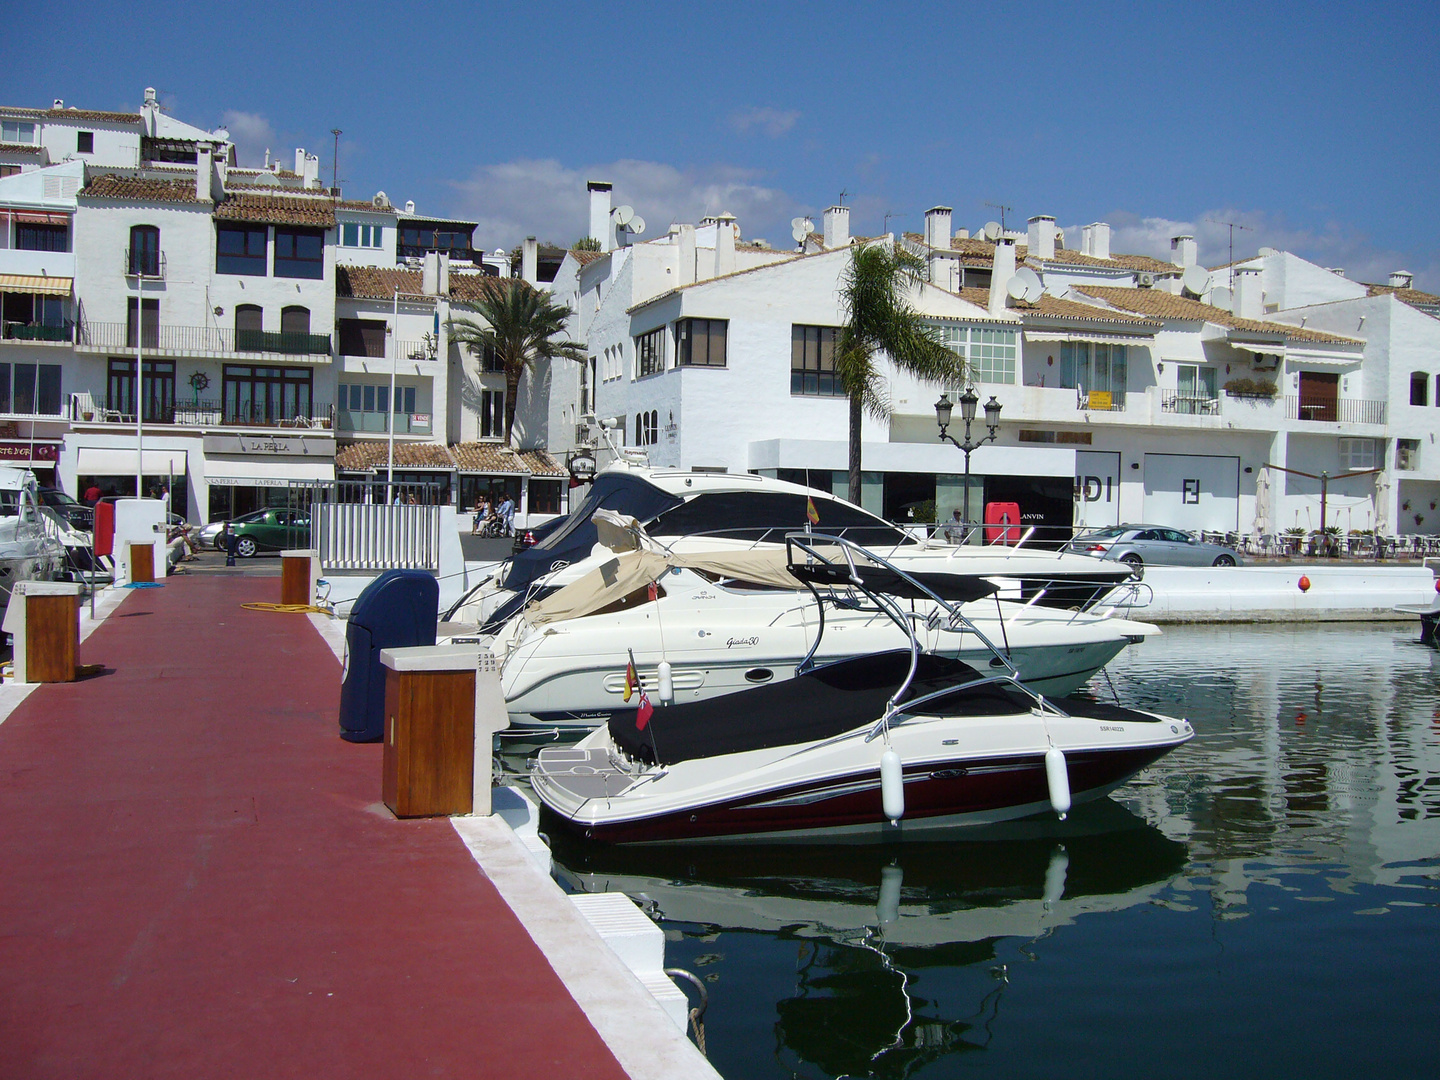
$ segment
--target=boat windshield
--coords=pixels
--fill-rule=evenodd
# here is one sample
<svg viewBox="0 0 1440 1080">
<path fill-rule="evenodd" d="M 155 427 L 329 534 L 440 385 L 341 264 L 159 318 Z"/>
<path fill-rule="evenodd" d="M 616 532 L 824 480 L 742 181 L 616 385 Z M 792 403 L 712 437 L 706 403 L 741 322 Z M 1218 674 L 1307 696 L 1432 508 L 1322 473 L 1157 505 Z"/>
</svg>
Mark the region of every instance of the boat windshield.
<svg viewBox="0 0 1440 1080">
<path fill-rule="evenodd" d="M 778 543 L 786 534 L 807 528 L 809 507 L 813 504 L 818 520 L 813 527 L 828 534 L 841 536 L 867 548 L 882 549 L 913 542 L 900 530 L 858 507 L 815 493 L 760 491 L 725 491 L 700 494 L 660 514 L 654 522 L 647 524 L 647 532 L 654 537 L 689 536 L 708 536 Z"/>
</svg>

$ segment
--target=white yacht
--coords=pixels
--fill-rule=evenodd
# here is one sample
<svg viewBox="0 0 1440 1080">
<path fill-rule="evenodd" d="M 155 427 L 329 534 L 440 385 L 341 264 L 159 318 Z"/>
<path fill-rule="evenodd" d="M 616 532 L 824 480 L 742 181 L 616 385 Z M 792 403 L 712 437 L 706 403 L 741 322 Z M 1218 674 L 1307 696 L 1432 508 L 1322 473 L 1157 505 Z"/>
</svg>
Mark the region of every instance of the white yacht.
<svg viewBox="0 0 1440 1080">
<path fill-rule="evenodd" d="M 64 556 L 64 545 L 58 537 L 58 528 L 42 509 L 34 476 L 28 469 L 0 466 L 0 607 L 7 606 L 12 586 L 18 580 L 50 580 L 60 570 Z"/>
</svg>

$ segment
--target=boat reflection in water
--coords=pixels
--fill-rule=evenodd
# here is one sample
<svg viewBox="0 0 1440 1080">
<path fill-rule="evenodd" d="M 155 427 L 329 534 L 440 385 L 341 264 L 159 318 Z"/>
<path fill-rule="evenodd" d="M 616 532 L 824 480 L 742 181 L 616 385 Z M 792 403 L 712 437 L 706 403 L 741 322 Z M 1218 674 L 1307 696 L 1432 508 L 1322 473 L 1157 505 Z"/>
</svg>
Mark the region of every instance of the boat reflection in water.
<svg viewBox="0 0 1440 1080">
<path fill-rule="evenodd" d="M 623 891 L 633 897 L 669 931 L 667 962 L 689 966 L 721 983 L 706 1019 L 714 1046 L 732 1022 L 752 1023 L 732 1014 L 762 1012 L 773 1016 L 777 1063 L 787 1073 L 904 1075 L 931 1059 L 984 1045 L 1012 972 L 999 962 L 994 942 L 1003 938 L 1037 940 L 1092 913 L 1111 912 L 1150 902 L 1185 866 L 1187 849 L 1114 802 L 1104 800 L 1076 810 L 1066 822 L 1038 819 L 968 831 L 962 841 L 894 845 L 702 845 L 641 849 L 584 845 L 552 831 L 557 878 L 577 892 Z M 776 987 L 772 1014 L 752 997 L 733 997 L 744 979 L 726 980 L 723 944 L 738 933 L 748 936 L 738 953 L 752 955 L 763 941 L 794 954 L 788 988 Z M 925 976 L 944 969 L 946 992 L 936 998 Z M 959 997 L 953 972 L 962 971 Z"/>
</svg>

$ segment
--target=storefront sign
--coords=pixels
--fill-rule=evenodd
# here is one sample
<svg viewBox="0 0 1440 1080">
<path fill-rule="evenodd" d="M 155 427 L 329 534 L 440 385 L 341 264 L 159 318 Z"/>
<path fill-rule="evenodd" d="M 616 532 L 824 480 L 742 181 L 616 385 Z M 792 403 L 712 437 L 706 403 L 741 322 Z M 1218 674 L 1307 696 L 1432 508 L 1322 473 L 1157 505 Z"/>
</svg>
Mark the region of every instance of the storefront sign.
<svg viewBox="0 0 1440 1080">
<path fill-rule="evenodd" d="M 277 488 L 287 487 L 293 482 L 289 480 L 271 477 L 242 478 L 206 476 L 206 482 L 211 487 L 254 487 Z"/>
<path fill-rule="evenodd" d="M 334 458 L 335 446 L 333 438 L 304 435 L 204 435 L 205 454 L 233 454 L 301 456 L 312 456 L 326 458 Z"/>
<path fill-rule="evenodd" d="M 424 414 L 416 413 L 411 415 L 411 423 L 415 425 L 428 425 L 430 422 L 430 414 Z"/>
<path fill-rule="evenodd" d="M 52 465 L 58 460 L 59 442 L 31 442 L 0 441 L 0 461 L 24 463 L 41 463 Z"/>
</svg>

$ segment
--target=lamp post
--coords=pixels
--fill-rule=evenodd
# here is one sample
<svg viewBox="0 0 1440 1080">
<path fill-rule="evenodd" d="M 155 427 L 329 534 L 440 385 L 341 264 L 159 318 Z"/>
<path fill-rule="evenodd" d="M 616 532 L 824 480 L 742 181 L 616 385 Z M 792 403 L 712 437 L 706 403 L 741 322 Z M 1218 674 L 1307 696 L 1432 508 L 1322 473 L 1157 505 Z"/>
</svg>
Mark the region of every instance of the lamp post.
<svg viewBox="0 0 1440 1080">
<path fill-rule="evenodd" d="M 958 441 L 946 431 L 950 424 L 954 405 L 948 397 L 948 391 L 943 393 L 935 407 L 940 439 L 949 442 L 965 454 L 965 479 L 962 514 L 965 524 L 969 524 L 970 457 L 973 450 L 996 439 L 1002 406 L 993 394 L 983 407 L 988 434 L 978 439 L 972 439 L 971 427 L 979 399 L 972 386 L 967 386 L 960 396 L 959 403 L 965 428 L 963 441 Z"/>
</svg>

